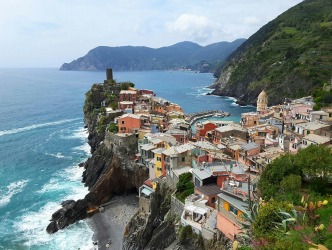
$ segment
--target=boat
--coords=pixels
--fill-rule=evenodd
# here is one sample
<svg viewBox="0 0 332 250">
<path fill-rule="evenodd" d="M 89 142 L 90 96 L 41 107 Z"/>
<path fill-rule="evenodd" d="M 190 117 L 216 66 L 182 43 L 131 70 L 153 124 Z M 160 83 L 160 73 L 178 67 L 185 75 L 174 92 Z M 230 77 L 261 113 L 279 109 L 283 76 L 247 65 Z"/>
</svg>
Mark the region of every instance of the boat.
<svg viewBox="0 0 332 250">
<path fill-rule="evenodd" d="M 212 116 L 215 117 L 224 117 L 225 115 L 221 113 L 216 113 Z"/>
</svg>

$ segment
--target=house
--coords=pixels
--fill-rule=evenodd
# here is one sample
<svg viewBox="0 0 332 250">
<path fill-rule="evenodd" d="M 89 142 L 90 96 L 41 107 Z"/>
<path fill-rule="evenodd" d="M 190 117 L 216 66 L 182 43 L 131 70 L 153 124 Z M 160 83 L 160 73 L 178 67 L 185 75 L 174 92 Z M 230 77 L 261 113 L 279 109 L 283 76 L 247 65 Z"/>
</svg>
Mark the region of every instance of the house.
<svg viewBox="0 0 332 250">
<path fill-rule="evenodd" d="M 186 198 L 183 212 L 181 216 L 181 224 L 185 226 L 191 226 L 192 230 L 197 234 L 202 234 L 204 239 L 213 240 L 216 236 L 216 223 L 217 211 L 205 205 L 206 201 L 204 198 L 196 194 L 194 194 Z"/>
<path fill-rule="evenodd" d="M 205 122 L 197 122 L 196 125 L 196 132 L 195 136 L 198 141 L 201 140 L 205 140 L 205 137 L 208 137 L 207 132 L 212 131 L 216 128 L 219 127 L 212 121 L 207 121 Z"/>
<path fill-rule="evenodd" d="M 216 128 L 214 130 L 212 134 L 213 143 L 217 145 L 221 143 L 222 139 L 222 138 L 229 137 L 235 138 L 233 137 L 239 138 L 245 141 L 248 139 L 247 129 L 244 128 L 237 124 L 229 124 L 229 125 Z"/>
<path fill-rule="evenodd" d="M 126 101 L 135 102 L 137 98 L 137 91 L 131 90 L 121 90 L 119 94 L 119 101 L 122 102 Z"/>
<path fill-rule="evenodd" d="M 240 120 L 241 125 L 245 128 L 249 127 L 256 126 L 259 124 L 259 114 L 255 112 L 250 112 L 246 113 L 242 113 L 241 116 L 241 122 Z"/>
<path fill-rule="evenodd" d="M 239 153 L 239 157 L 238 161 L 248 166 L 249 167 L 254 167 L 255 165 L 254 161 L 253 163 L 253 158 L 257 156 L 260 152 L 262 147 L 254 142 L 251 142 L 246 144 L 241 145 L 241 149 Z"/>
<path fill-rule="evenodd" d="M 141 116 L 140 116 L 133 114 L 124 114 L 118 118 L 118 132 L 121 133 L 137 133 L 141 126 Z"/>
<path fill-rule="evenodd" d="M 330 125 L 322 123 L 315 121 L 316 122 L 311 122 L 303 123 L 295 125 L 295 130 L 294 132 L 300 135 L 307 136 L 305 135 L 312 134 L 316 134 L 325 136 L 329 136 L 330 134 Z"/>
<path fill-rule="evenodd" d="M 311 121 L 328 121 L 329 119 L 329 113 L 322 110 L 318 111 L 314 111 L 310 112 L 309 119 Z"/>
<path fill-rule="evenodd" d="M 304 137 L 303 136 L 302 143 L 302 148 L 305 148 L 309 146 L 310 145 L 329 145 L 331 142 L 331 138 L 315 134 L 309 134 Z"/>
</svg>

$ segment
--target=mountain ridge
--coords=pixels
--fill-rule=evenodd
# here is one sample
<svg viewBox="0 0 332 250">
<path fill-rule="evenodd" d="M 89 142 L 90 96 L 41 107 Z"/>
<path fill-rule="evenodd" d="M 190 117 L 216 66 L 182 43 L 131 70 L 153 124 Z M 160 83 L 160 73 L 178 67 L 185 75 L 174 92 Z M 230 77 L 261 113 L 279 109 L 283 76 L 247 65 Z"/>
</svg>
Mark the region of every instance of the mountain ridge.
<svg viewBox="0 0 332 250">
<path fill-rule="evenodd" d="M 329 81 L 331 76 L 332 62 L 332 2 L 329 0 L 306 0 L 284 12 L 276 18 L 265 25 L 238 47 L 225 61 L 223 65 L 216 70 L 215 75 L 218 79 L 213 86 L 215 89 L 212 94 L 224 96 L 231 96 L 237 98 L 240 103 L 255 104 L 258 95 L 263 88 L 267 93 L 269 97 L 269 104 L 275 104 L 282 103 L 284 97 L 294 98 L 307 95 L 317 88 L 322 87 L 325 82 Z"/>
<path fill-rule="evenodd" d="M 170 46 L 166 46 L 158 48 L 152 48 L 144 46 L 119 46 L 115 47 L 99 46 L 89 51 L 86 55 L 75 60 L 69 63 L 64 63 L 60 68 L 60 70 L 104 70 L 107 68 L 112 68 L 117 71 L 146 70 L 162 70 L 187 69 L 196 70 L 202 72 L 211 72 L 232 52 L 241 44 L 246 40 L 244 39 L 238 39 L 231 42 L 219 42 L 204 46 L 199 45 L 199 44 L 187 41 L 177 43 Z"/>
</svg>

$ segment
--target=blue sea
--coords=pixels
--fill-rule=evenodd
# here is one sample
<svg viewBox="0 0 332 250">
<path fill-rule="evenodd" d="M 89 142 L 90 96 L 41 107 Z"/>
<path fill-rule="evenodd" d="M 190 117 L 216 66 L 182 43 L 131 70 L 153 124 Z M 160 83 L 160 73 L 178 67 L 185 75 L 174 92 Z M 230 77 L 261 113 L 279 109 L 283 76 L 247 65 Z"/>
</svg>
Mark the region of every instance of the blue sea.
<svg viewBox="0 0 332 250">
<path fill-rule="evenodd" d="M 52 235 L 48 235 L 45 230 L 53 213 L 59 208 L 62 201 L 69 199 L 79 199 L 84 197 L 88 191 L 81 182 L 81 176 L 84 169 L 78 167 L 79 163 L 86 160 L 89 155 L 90 149 L 87 143 L 87 132 L 84 128 L 83 115 L 82 109 L 86 92 L 90 89 L 92 84 L 102 82 L 106 77 L 105 72 L 92 72 L 60 71 L 56 69 L 0 69 L 0 225 L 0 249 L 92 249 L 92 233 L 86 222 L 82 221 Z M 210 91 L 207 87 L 215 80 L 211 74 L 200 74 L 191 72 L 171 71 L 142 71 L 138 72 L 113 72 L 114 78 L 118 81 L 131 81 L 140 89 L 152 89 L 159 96 L 181 105 L 187 114 L 205 110 L 218 109 L 230 112 L 232 116 L 226 119 L 238 121 L 242 112 L 252 111 L 254 107 L 240 107 L 234 103 L 234 99 L 225 97 L 209 96 L 205 95 Z"/>
</svg>

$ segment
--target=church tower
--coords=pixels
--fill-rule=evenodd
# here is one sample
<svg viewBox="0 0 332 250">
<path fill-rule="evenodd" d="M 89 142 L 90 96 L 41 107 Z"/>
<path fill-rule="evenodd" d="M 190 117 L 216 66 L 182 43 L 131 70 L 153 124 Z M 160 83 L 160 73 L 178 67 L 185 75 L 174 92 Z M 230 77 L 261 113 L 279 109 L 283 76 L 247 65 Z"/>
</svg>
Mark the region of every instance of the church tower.
<svg viewBox="0 0 332 250">
<path fill-rule="evenodd" d="M 263 114 L 267 113 L 268 101 L 267 95 L 265 91 L 264 90 L 258 95 L 257 102 L 257 113 L 259 114 Z"/>
</svg>

